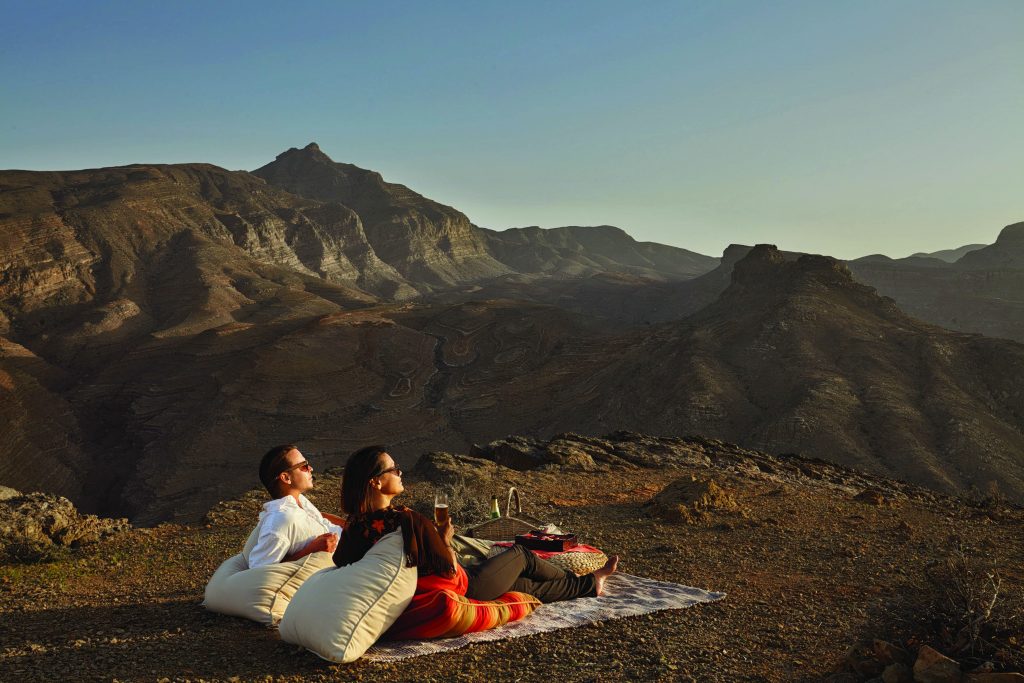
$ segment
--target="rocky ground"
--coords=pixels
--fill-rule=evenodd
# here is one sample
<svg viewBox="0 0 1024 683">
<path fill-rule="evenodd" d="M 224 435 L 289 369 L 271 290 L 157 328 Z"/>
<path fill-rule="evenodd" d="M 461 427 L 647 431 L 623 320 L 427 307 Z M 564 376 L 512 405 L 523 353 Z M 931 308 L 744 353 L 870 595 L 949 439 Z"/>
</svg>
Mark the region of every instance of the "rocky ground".
<svg viewBox="0 0 1024 683">
<path fill-rule="evenodd" d="M 1013 601 L 1024 583 L 1024 511 L 992 497 L 976 501 L 959 500 L 817 461 L 764 455 L 712 441 L 652 438 L 619 433 L 603 440 L 569 436 L 545 444 L 522 439 L 490 445 L 469 456 L 427 455 L 407 477 L 406 503 L 423 508 L 440 485 L 454 493 L 452 507 L 457 523 L 475 522 L 492 494 L 518 486 L 528 512 L 578 533 L 583 541 L 620 555 L 622 571 L 729 593 L 722 602 L 462 649 L 442 655 L 387 664 L 332 665 L 279 639 L 275 631 L 244 620 L 212 614 L 200 606 L 204 584 L 219 563 L 240 548 L 264 497 L 258 490 L 214 507 L 202 525 L 130 529 L 81 547 L 54 561 L 0 565 L 0 680 L 382 681 L 535 680 L 865 681 L 886 674 L 885 680 L 912 680 L 909 666 L 928 646 L 959 658 L 959 669 L 1019 670 L 1024 663 L 1024 628 Z M 1001 582 L 992 612 L 978 621 L 978 638 L 965 646 L 948 608 L 957 587 L 986 586 L 988 570 Z M 319 478 L 316 501 L 321 510 L 337 511 L 337 472 Z M 891 667 L 905 657 L 907 670 Z"/>
</svg>

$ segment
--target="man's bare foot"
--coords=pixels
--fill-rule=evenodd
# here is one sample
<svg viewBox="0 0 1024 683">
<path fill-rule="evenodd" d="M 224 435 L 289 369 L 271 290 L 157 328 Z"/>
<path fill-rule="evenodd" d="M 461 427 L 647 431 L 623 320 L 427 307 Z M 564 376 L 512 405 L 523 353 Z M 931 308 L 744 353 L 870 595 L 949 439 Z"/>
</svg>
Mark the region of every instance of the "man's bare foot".
<svg viewBox="0 0 1024 683">
<path fill-rule="evenodd" d="M 599 596 L 603 594 L 604 583 L 607 577 L 614 573 L 617 569 L 619 558 L 617 555 L 612 555 L 602 567 L 593 572 L 596 580 L 595 589 L 595 595 Z"/>
</svg>

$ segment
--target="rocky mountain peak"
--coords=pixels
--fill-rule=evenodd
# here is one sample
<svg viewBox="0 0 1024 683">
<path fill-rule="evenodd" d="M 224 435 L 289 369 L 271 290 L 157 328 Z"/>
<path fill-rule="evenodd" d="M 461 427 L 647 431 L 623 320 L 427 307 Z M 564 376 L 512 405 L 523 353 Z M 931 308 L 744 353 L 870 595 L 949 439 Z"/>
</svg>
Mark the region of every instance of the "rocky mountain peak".
<svg viewBox="0 0 1024 683">
<path fill-rule="evenodd" d="M 353 210 L 360 218 L 372 249 L 379 258 L 423 290 L 488 279 L 507 273 L 509 269 L 488 254 L 483 236 L 464 214 L 455 209 L 425 197 L 403 185 L 385 181 L 380 173 L 347 163 L 335 162 L 320 150 L 316 143 L 311 143 L 301 150 L 291 149 L 252 173 L 267 182 L 297 195 L 318 201 L 339 203 Z"/>
<path fill-rule="evenodd" d="M 1006 246 L 1011 245 L 1024 245 L 1024 222 L 1019 222 L 1007 226 L 1001 231 L 997 239 L 996 244 Z"/>
<path fill-rule="evenodd" d="M 767 244 L 760 244 L 755 246 L 742 258 L 735 263 L 732 273 L 732 283 L 743 285 L 761 283 L 767 277 L 779 272 L 785 260 L 782 254 L 775 245 Z"/>
<path fill-rule="evenodd" d="M 845 286 L 854 284 L 851 272 L 844 263 L 832 257 L 809 254 L 800 255 L 795 260 L 787 259 L 786 253 L 781 251 L 774 245 L 760 244 L 751 249 L 748 254 L 737 262 L 733 268 L 732 283 L 746 287 L 752 286 L 760 288 L 775 283 L 779 285 L 791 282 L 814 280 L 821 284 L 832 286 Z"/>
<path fill-rule="evenodd" d="M 317 143 L 312 142 L 301 149 L 293 147 L 276 156 L 276 161 L 292 164 L 314 163 L 319 164 L 334 164 L 333 160 L 321 150 Z"/>
<path fill-rule="evenodd" d="M 1024 222 L 1020 222 L 1004 227 L 994 244 L 968 253 L 955 263 L 956 265 L 970 268 L 989 267 L 1020 269 L 1024 266 Z"/>
<path fill-rule="evenodd" d="M 722 264 L 732 265 L 739 261 L 751 251 L 752 247 L 747 245 L 735 244 L 730 244 L 724 249 L 721 259 Z"/>
</svg>

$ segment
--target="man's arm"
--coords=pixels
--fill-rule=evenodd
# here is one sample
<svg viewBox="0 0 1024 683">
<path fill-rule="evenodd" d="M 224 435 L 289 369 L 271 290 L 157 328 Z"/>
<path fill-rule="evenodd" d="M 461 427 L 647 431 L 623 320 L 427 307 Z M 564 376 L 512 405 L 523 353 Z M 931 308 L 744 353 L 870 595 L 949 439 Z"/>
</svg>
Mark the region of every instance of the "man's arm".
<svg viewBox="0 0 1024 683">
<path fill-rule="evenodd" d="M 263 532 L 249 554 L 247 559 L 249 568 L 254 568 L 283 561 L 290 546 L 289 540 L 279 534 Z"/>
<path fill-rule="evenodd" d="M 338 516 L 328 513 L 321 513 L 324 518 L 330 522 L 342 528 L 346 527 L 345 526 L 345 520 Z"/>
<path fill-rule="evenodd" d="M 286 562 L 294 561 L 315 552 L 328 552 L 333 553 L 337 547 L 338 541 L 338 536 L 332 533 L 326 533 L 314 538 L 302 548 L 291 554 L 284 557 L 281 561 Z"/>
</svg>

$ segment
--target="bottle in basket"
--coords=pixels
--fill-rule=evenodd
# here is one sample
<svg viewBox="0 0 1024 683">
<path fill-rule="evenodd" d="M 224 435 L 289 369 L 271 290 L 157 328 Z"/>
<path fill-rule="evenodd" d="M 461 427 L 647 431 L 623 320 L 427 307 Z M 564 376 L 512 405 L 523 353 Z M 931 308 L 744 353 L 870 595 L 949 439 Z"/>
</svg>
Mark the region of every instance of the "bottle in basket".
<svg viewBox="0 0 1024 683">
<path fill-rule="evenodd" d="M 500 518 L 501 516 L 498 500 L 498 496 L 492 496 L 490 515 L 491 518 Z"/>
<path fill-rule="evenodd" d="M 435 495 L 434 516 L 435 524 L 438 526 L 442 526 L 449 521 L 449 508 L 448 497 L 446 493 L 438 493 Z"/>
</svg>

